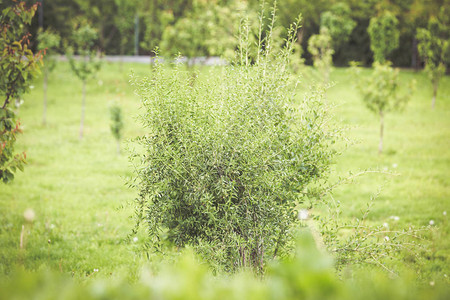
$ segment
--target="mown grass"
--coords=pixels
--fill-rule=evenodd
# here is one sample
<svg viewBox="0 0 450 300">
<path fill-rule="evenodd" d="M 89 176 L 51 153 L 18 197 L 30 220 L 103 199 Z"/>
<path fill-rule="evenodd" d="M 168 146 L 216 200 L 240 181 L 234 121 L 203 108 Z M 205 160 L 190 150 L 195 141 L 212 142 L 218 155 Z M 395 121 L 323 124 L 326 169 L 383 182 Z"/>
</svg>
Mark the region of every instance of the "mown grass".
<svg viewBox="0 0 450 300">
<path fill-rule="evenodd" d="M 149 75 L 152 69 L 147 65 L 125 65 L 121 72 L 118 64 L 105 64 L 97 77 L 88 84 L 85 132 L 83 141 L 78 140 L 78 134 L 81 105 L 81 82 L 73 76 L 67 63 L 60 63 L 49 79 L 49 101 L 47 126 L 42 126 L 42 79 L 35 80 L 33 90 L 24 97 L 25 103 L 20 109 L 20 117 L 25 129 L 18 142 L 17 150 L 26 151 L 28 162 L 24 173 L 18 173 L 13 183 L 0 186 L 0 273 L 8 273 L 19 265 L 31 270 L 47 268 L 73 273 L 78 278 L 104 276 L 126 272 L 132 279 L 145 259 L 135 252 L 143 242 L 143 236 L 139 236 L 137 241 L 125 239 L 133 227 L 132 206 L 125 205 L 136 197 L 136 192 L 126 187 L 126 178 L 132 174 L 126 155 L 116 156 L 114 137 L 110 134 L 108 105 L 114 100 L 120 104 L 124 113 L 125 138 L 132 138 L 144 132 L 135 118 L 139 112 L 139 102 L 128 82 L 128 70 L 134 69 L 137 75 Z M 428 225 L 432 219 L 434 223 L 425 243 L 427 250 L 421 253 L 425 261 L 421 275 L 427 279 L 448 281 L 443 275 L 449 275 L 450 243 L 448 238 L 449 228 L 444 211 L 450 211 L 450 180 L 448 175 L 450 165 L 450 80 L 448 76 L 442 80 L 435 110 L 431 110 L 431 86 L 425 74 L 407 70 L 401 72 L 401 79 L 405 82 L 414 78 L 417 82 L 417 90 L 404 112 L 387 114 L 385 125 L 385 152 L 381 155 L 377 154 L 379 124 L 377 117 L 366 109 L 352 84 L 353 80 L 346 68 L 334 70 L 331 77 L 335 84 L 327 93 L 327 100 L 334 105 L 334 118 L 351 128 L 346 135 L 354 142 L 339 158 L 333 169 L 333 179 L 352 171 L 368 169 L 391 170 L 399 175 L 369 174 L 361 177 L 355 183 L 342 186 L 335 190 L 334 197 L 342 203 L 345 218 L 357 217 L 370 199 L 382 187 L 369 218 L 373 224 L 388 223 L 391 228 Z M 37 212 L 34 224 L 26 224 L 23 214 L 28 207 Z M 22 225 L 26 228 L 26 243 L 24 249 L 18 249 Z M 304 78 L 304 85 L 311 84 L 310 79 Z M 370 70 L 364 70 L 363 76 L 369 75 Z M 398 222 L 390 216 L 399 216 Z"/>
</svg>

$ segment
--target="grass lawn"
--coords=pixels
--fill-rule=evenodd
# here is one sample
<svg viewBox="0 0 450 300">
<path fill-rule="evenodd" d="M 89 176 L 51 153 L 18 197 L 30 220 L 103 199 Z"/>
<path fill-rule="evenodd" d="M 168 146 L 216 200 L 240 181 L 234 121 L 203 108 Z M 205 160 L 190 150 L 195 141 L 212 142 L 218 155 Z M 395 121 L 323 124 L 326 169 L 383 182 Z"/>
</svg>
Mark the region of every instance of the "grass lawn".
<svg viewBox="0 0 450 300">
<path fill-rule="evenodd" d="M 19 138 L 17 150 L 26 151 L 28 163 L 24 172 L 17 173 L 13 183 L 0 186 L 0 273 L 8 273 L 19 265 L 31 270 L 47 268 L 73 273 L 77 277 L 91 276 L 95 277 L 126 272 L 132 279 L 145 259 L 136 252 L 144 240 L 142 235 L 136 240 L 126 238 L 134 224 L 131 216 L 134 208 L 126 204 L 136 197 L 136 192 L 126 187 L 126 178 L 133 173 L 126 155 L 116 156 L 115 141 L 110 133 L 108 105 L 114 100 L 121 105 L 125 118 L 125 138 L 132 138 L 144 132 L 135 117 L 139 114 L 139 101 L 128 81 L 128 70 L 133 69 L 139 75 L 149 74 L 151 70 L 148 65 L 125 65 L 121 72 L 118 64 L 104 64 L 97 78 L 89 83 L 87 90 L 87 103 L 84 139 L 80 142 L 78 135 L 81 107 L 81 82 L 73 76 L 67 63 L 60 63 L 49 79 L 47 125 L 42 126 L 42 80 L 35 80 L 34 87 L 24 98 L 24 105 L 20 107 L 20 117 L 25 131 Z M 375 224 L 388 223 L 391 228 L 404 228 L 410 225 L 424 226 L 434 222 L 427 241 L 422 274 L 427 279 L 448 281 L 444 274 L 450 275 L 450 254 L 449 227 L 445 213 L 450 211 L 450 76 L 445 77 L 441 82 L 435 110 L 431 110 L 431 85 L 425 74 L 407 70 L 401 72 L 401 78 L 405 83 L 414 78 L 417 82 L 417 90 L 404 112 L 386 114 L 385 123 L 384 154 L 377 155 L 379 125 L 377 117 L 364 107 L 346 68 L 333 70 L 331 78 L 336 84 L 328 92 L 328 101 L 335 105 L 334 117 L 349 128 L 348 135 L 353 144 L 339 158 L 334 168 L 332 178 L 365 169 L 389 170 L 399 174 L 395 176 L 376 174 L 365 175 L 352 184 L 339 187 L 333 195 L 343 204 L 345 218 L 357 217 L 372 195 L 381 189 L 369 219 Z M 26 224 L 22 213 L 31 207 L 37 215 L 33 224 Z M 22 250 L 19 246 L 22 225 L 25 225 L 25 243 Z M 364 70 L 364 77 L 371 70 Z"/>
</svg>

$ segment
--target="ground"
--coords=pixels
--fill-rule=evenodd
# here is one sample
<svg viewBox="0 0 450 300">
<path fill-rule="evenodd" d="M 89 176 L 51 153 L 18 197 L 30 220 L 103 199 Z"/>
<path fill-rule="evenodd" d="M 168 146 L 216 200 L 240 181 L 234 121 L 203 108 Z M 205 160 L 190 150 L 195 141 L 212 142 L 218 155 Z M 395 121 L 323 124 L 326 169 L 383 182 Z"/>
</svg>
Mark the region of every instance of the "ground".
<svg viewBox="0 0 450 300">
<path fill-rule="evenodd" d="M 24 96 L 24 103 L 19 113 L 25 132 L 18 138 L 17 151 L 26 151 L 28 163 L 24 172 L 17 173 L 13 183 L 0 186 L 0 273 L 8 273 L 19 265 L 31 270 L 49 268 L 80 276 L 107 276 L 125 271 L 132 279 L 145 259 L 138 251 L 144 240 L 145 231 L 127 240 L 133 225 L 131 204 L 137 192 L 127 187 L 127 178 L 133 173 L 126 154 L 127 140 L 145 132 L 136 117 L 139 113 L 139 101 L 128 81 L 131 68 L 141 77 L 151 73 L 151 66 L 144 64 L 124 64 L 122 71 L 117 63 L 104 64 L 99 75 L 88 83 L 85 131 L 83 141 L 78 138 L 79 120 L 81 112 L 81 82 L 73 76 L 67 63 L 60 63 L 49 78 L 47 124 L 42 126 L 42 79 L 36 80 L 30 93 Z M 334 85 L 327 91 L 327 100 L 333 107 L 334 119 L 349 128 L 347 134 L 349 145 L 333 166 L 332 180 L 351 171 L 355 173 L 365 169 L 388 171 L 398 175 L 368 174 L 349 185 L 342 186 L 335 190 L 334 197 L 340 201 L 346 218 L 356 218 L 373 195 L 380 191 L 368 220 L 374 224 L 387 223 L 390 227 L 401 228 L 432 225 L 425 244 L 427 250 L 421 253 L 424 259 L 421 276 L 429 280 L 444 280 L 444 275 L 449 275 L 450 243 L 448 238 L 449 228 L 446 212 L 450 212 L 450 77 L 446 76 L 441 82 L 435 109 L 431 109 L 431 85 L 424 72 L 401 70 L 401 80 L 405 83 L 412 79 L 417 80 L 417 88 L 404 112 L 388 113 L 385 120 L 384 154 L 377 155 L 379 123 L 377 116 L 366 109 L 353 85 L 353 80 L 347 68 L 337 68 L 330 74 Z M 123 155 L 117 157 L 114 139 L 110 132 L 109 106 L 114 100 L 120 104 L 124 113 L 125 137 L 122 143 Z M 28 207 L 36 213 L 34 222 L 28 224 L 22 215 Z M 18 247 L 23 224 L 25 233 L 23 250 Z M 304 87 L 312 83 L 312 78 L 306 75 L 302 81 Z M 367 76 L 371 70 L 364 70 L 363 76 Z"/>
</svg>

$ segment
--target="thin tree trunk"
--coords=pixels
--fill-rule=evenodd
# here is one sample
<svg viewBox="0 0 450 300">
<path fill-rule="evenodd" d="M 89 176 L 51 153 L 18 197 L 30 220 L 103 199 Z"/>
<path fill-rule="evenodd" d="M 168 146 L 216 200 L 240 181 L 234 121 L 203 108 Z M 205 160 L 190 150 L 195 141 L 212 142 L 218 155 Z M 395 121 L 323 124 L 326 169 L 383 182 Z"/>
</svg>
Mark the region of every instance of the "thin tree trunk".
<svg viewBox="0 0 450 300">
<path fill-rule="evenodd" d="M 48 72 L 46 69 L 44 72 L 43 90 L 44 97 L 43 110 L 43 125 L 46 125 L 46 121 L 47 107 L 47 88 L 48 76 Z"/>
<path fill-rule="evenodd" d="M 81 140 L 83 137 L 84 119 L 85 117 L 85 106 L 86 88 L 86 80 L 83 80 L 82 97 L 82 106 L 81 117 L 80 126 L 79 139 Z"/>
<path fill-rule="evenodd" d="M 432 105 L 432 109 L 434 109 L 435 108 L 435 104 L 437 95 L 438 85 L 439 84 L 435 83 L 433 85 L 433 92 Z"/>
<path fill-rule="evenodd" d="M 380 139 L 379 143 L 378 154 L 381 154 L 383 149 L 383 141 L 384 123 L 384 115 L 383 111 L 381 111 L 379 112 L 380 118 Z"/>
</svg>

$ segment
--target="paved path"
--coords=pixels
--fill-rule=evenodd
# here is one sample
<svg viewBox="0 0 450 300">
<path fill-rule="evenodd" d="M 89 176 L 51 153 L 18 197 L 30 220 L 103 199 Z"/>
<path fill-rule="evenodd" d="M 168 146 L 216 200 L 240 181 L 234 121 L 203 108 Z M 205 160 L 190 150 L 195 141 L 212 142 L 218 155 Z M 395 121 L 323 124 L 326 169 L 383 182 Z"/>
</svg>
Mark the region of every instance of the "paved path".
<svg viewBox="0 0 450 300">
<path fill-rule="evenodd" d="M 125 63 L 143 63 L 148 64 L 154 62 L 154 57 L 148 56 L 113 56 L 107 55 L 102 57 L 103 60 L 110 62 L 118 62 L 122 61 Z M 191 64 L 196 64 L 212 66 L 215 65 L 225 65 L 228 63 L 219 57 L 200 57 L 192 58 L 188 60 L 185 56 L 180 59 L 180 62 Z M 63 55 L 59 57 L 59 61 L 67 61 L 67 58 Z M 163 61 L 165 59 L 159 59 Z"/>
</svg>

